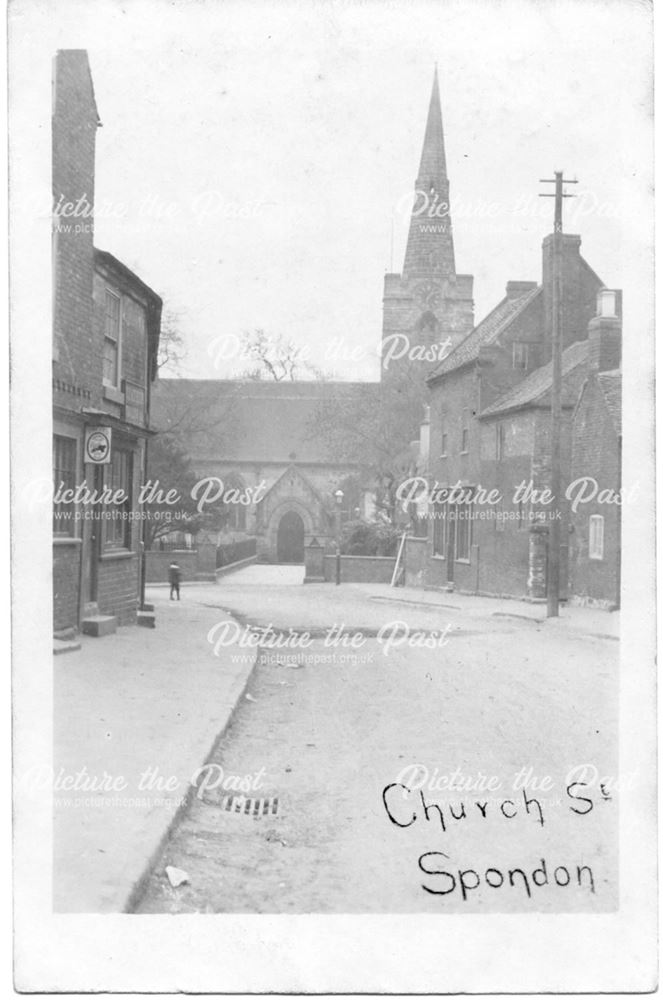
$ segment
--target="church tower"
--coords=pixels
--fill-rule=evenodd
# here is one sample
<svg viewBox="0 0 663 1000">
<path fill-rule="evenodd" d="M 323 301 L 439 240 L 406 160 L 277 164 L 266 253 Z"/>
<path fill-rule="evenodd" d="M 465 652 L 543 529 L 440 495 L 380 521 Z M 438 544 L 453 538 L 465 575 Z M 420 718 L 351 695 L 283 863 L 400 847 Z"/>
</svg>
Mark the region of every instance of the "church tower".
<svg viewBox="0 0 663 1000">
<path fill-rule="evenodd" d="M 438 79 L 436 67 L 418 175 L 415 184 L 414 200 L 402 274 L 385 274 L 383 306 L 383 371 L 405 364 L 424 365 L 425 375 L 441 360 L 436 354 L 429 362 L 423 361 L 421 352 L 415 353 L 415 362 L 407 360 L 412 348 L 449 343 L 445 355 L 473 328 L 473 276 L 456 273 L 444 139 Z M 408 353 L 404 353 L 406 338 L 409 345 Z"/>
</svg>

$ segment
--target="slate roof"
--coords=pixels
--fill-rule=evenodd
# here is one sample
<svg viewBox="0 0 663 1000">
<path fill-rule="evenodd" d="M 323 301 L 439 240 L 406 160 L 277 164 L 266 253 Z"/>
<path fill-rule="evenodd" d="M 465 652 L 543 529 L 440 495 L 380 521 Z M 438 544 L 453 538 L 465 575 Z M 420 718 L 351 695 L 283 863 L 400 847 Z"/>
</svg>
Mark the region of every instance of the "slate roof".
<svg viewBox="0 0 663 1000">
<path fill-rule="evenodd" d="M 600 372 L 597 377 L 598 383 L 603 393 L 607 408 L 610 414 L 617 436 L 621 435 L 622 391 L 622 374 L 621 370 L 614 370 L 607 372 Z"/>
<path fill-rule="evenodd" d="M 220 380 L 176 378 L 159 380 L 152 391 L 151 426 L 158 430 L 167 428 L 165 401 L 168 393 L 172 405 L 167 409 L 176 414 L 193 413 L 195 422 L 204 424 L 203 430 L 187 436 L 193 461 L 216 461 L 258 464 L 272 462 L 289 465 L 293 462 L 330 464 L 323 442 L 311 436 L 310 424 L 322 402 L 329 397 L 355 399 L 359 396 L 376 395 L 380 383 L 360 382 Z"/>
<path fill-rule="evenodd" d="M 519 295 L 505 297 L 456 347 L 428 377 L 429 383 L 442 375 L 477 360 L 481 346 L 493 344 L 516 317 L 538 296 L 543 293 L 540 285 Z"/>
<path fill-rule="evenodd" d="M 541 406 L 549 405 L 549 395 L 552 385 L 552 361 L 531 373 L 517 385 L 509 390 L 481 412 L 480 417 L 491 416 L 530 405 Z M 588 340 L 582 340 L 572 344 L 562 353 L 562 406 L 574 406 L 577 400 L 577 388 L 564 381 L 581 365 L 586 364 L 588 353 Z"/>
</svg>

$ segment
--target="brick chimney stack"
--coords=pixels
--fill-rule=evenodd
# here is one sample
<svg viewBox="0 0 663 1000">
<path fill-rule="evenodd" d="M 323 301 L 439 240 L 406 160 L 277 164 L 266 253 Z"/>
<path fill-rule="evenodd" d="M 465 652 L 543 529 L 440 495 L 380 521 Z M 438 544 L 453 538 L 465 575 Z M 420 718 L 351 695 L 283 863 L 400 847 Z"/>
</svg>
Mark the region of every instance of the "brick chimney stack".
<svg viewBox="0 0 663 1000">
<path fill-rule="evenodd" d="M 53 358 L 65 366 L 61 372 L 53 372 L 72 382 L 77 381 L 83 373 L 75 370 L 73 359 L 89 357 L 94 331 L 93 306 L 95 155 L 96 133 L 100 124 L 87 52 L 83 50 L 64 50 L 57 51 L 54 61 L 53 86 L 52 147 L 53 243 L 54 264 L 53 285 Z"/>
<path fill-rule="evenodd" d="M 561 313 L 562 347 L 564 349 L 577 340 L 584 338 L 591 312 L 582 317 L 582 264 L 580 252 L 581 236 L 563 233 L 560 237 L 561 247 Z M 552 347 L 553 277 L 554 237 L 552 233 L 544 238 L 542 246 L 542 277 L 544 312 L 546 360 L 550 360 Z"/>
<path fill-rule="evenodd" d="M 597 293 L 597 315 L 591 319 L 588 325 L 589 352 L 588 359 L 590 372 L 603 372 L 619 369 L 621 365 L 621 343 L 622 325 L 620 316 L 621 308 L 621 295 L 619 291 L 603 288 Z"/>
</svg>

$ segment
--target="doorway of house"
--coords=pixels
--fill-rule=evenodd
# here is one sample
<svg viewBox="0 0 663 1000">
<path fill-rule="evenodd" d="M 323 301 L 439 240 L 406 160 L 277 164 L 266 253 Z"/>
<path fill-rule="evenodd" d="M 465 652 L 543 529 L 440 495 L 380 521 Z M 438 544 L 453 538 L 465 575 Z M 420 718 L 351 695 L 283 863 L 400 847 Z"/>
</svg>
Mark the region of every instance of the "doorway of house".
<svg viewBox="0 0 663 1000">
<path fill-rule="evenodd" d="M 458 505 L 447 504 L 447 547 L 446 554 L 447 582 L 450 586 L 454 584 L 454 572 L 456 552 L 456 539 L 457 517 Z"/>
<path fill-rule="evenodd" d="M 97 603 L 99 557 L 101 550 L 101 520 L 99 514 L 99 505 L 92 504 L 90 508 L 92 518 L 83 520 L 82 538 L 81 591 L 81 613 L 84 618 L 91 606 Z M 93 490 L 100 494 L 103 487 L 103 471 L 106 466 L 98 465 L 85 465 L 86 474 L 85 478 L 87 482 L 91 483 Z"/>
<path fill-rule="evenodd" d="M 297 564 L 304 563 L 304 524 L 300 515 L 294 511 L 288 511 L 282 517 L 279 523 L 277 534 L 277 563 Z"/>
</svg>

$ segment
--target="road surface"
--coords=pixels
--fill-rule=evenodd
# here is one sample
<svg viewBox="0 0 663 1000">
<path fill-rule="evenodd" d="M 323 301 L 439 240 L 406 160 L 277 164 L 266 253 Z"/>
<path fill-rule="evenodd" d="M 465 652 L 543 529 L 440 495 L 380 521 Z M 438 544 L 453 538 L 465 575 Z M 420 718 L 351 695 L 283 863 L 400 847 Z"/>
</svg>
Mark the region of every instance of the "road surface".
<svg viewBox="0 0 663 1000">
<path fill-rule="evenodd" d="M 220 607 L 215 641 L 234 642 L 238 656 L 256 656 L 247 636 L 262 643 L 246 695 L 201 773 L 197 790 L 150 875 L 136 910 L 141 913 L 242 912 L 592 912 L 617 907 L 617 805 L 612 783 L 617 773 L 617 642 L 556 631 L 530 620 L 474 614 L 454 604 L 454 595 L 439 595 L 439 606 L 373 598 L 358 586 L 301 586 L 297 567 L 251 567 L 215 587 L 187 589 L 186 602 Z M 180 870 L 181 885 L 172 886 L 166 868 Z M 258 817 L 234 809 L 262 810 Z"/>
</svg>

